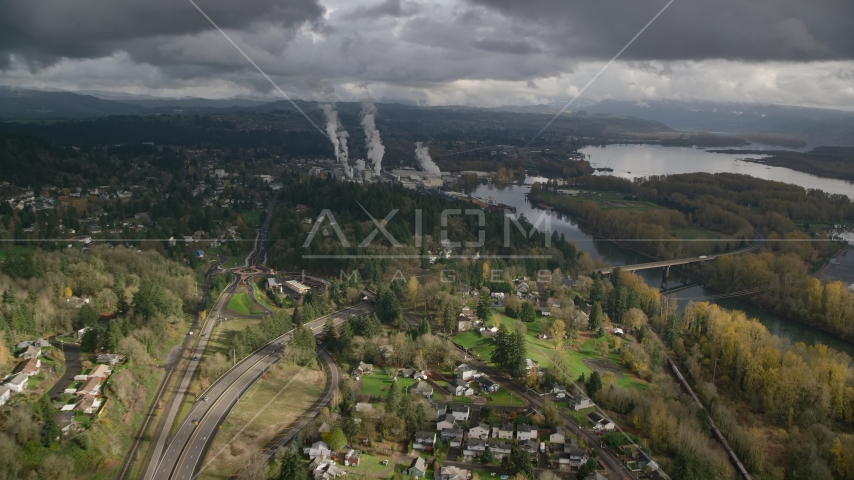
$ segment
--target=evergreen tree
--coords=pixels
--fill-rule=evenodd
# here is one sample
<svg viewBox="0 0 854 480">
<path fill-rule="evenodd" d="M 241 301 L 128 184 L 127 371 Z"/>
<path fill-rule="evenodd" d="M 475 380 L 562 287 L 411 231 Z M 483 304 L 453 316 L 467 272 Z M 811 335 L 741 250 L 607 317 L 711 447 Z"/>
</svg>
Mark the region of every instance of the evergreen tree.
<svg viewBox="0 0 854 480">
<path fill-rule="evenodd" d="M 397 381 L 393 380 L 390 385 L 387 394 L 385 407 L 384 407 L 387 412 L 397 412 L 400 404 L 401 398 L 400 392 L 397 385 Z"/>
<path fill-rule="evenodd" d="M 105 349 L 110 352 L 115 352 L 119 342 L 125 337 L 118 321 L 112 321 L 109 326 L 107 332 L 106 338 Z"/>
<path fill-rule="evenodd" d="M 508 472 L 514 475 L 520 473 L 525 476 L 529 480 L 534 480 L 535 476 L 535 471 L 531 461 L 526 452 L 515 444 L 511 446 L 511 454 L 505 458 L 507 458 L 506 467 Z"/>
<path fill-rule="evenodd" d="M 280 480 L 303 480 L 307 478 L 307 471 L 303 468 L 299 457 L 293 448 L 287 448 L 282 458 L 278 478 Z"/>
<path fill-rule="evenodd" d="M 601 306 L 598 302 L 594 303 L 589 317 L 589 321 L 588 328 L 591 330 L 595 330 L 602 326 L 603 314 Z"/>
<path fill-rule="evenodd" d="M 519 319 L 524 322 L 529 323 L 533 323 L 536 317 L 536 313 L 532 304 L 526 301 L 525 300 L 522 304 L 521 310 L 519 315 Z"/>
<path fill-rule="evenodd" d="M 485 322 L 491 318 L 492 309 L 491 304 L 490 298 L 483 289 L 480 293 L 476 309 L 477 318 L 484 322 Z"/>
<path fill-rule="evenodd" d="M 523 378 L 526 374 L 526 359 L 527 355 L 523 331 L 517 330 L 512 333 L 511 356 L 509 368 L 511 375 L 517 378 Z"/>
<path fill-rule="evenodd" d="M 495 460 L 494 454 L 489 446 L 487 446 L 482 455 L 482 463 L 487 464 L 491 463 Z"/>
<path fill-rule="evenodd" d="M 327 345 L 333 345 L 338 335 L 335 327 L 334 322 L 331 317 L 326 320 L 321 336 L 323 343 Z"/>
<path fill-rule="evenodd" d="M 511 335 L 506 326 L 504 324 L 500 325 L 495 337 L 496 341 L 496 345 L 491 354 L 491 360 L 502 368 L 506 368 L 509 364 L 510 354 Z"/>
<path fill-rule="evenodd" d="M 593 285 L 591 289 L 590 298 L 591 303 L 601 303 L 605 300 L 604 287 L 600 279 L 597 276 L 594 281 Z"/>
<path fill-rule="evenodd" d="M 455 316 L 451 303 L 447 303 L 444 307 L 442 311 L 442 323 L 443 331 L 447 334 L 453 334 L 456 330 L 456 320 Z"/>
<path fill-rule="evenodd" d="M 593 396 L 597 391 L 601 390 L 602 386 L 601 377 L 599 373 L 594 371 L 586 381 L 585 386 L 588 396 Z"/>
</svg>

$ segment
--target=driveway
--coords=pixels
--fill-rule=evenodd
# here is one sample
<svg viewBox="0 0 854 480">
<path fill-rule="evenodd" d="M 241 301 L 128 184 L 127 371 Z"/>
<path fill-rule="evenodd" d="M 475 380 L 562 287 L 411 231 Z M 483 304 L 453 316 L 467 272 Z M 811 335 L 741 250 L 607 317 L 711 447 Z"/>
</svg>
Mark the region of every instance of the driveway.
<svg viewBox="0 0 854 480">
<path fill-rule="evenodd" d="M 82 367 L 80 357 L 80 346 L 77 344 L 62 344 L 56 341 L 52 342 L 53 348 L 58 348 L 62 350 L 65 356 L 65 364 L 66 368 L 65 375 L 57 381 L 48 393 L 49 397 L 54 400 L 58 398 L 70 385 L 74 383 L 74 377 L 82 372 Z"/>
</svg>

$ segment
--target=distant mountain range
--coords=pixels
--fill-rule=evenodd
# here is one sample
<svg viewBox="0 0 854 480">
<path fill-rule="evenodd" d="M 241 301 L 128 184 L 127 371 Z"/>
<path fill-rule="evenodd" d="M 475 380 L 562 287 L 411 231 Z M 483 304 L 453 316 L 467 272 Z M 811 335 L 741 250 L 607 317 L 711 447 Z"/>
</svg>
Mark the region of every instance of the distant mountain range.
<svg viewBox="0 0 854 480">
<path fill-rule="evenodd" d="M 732 103 L 665 101 L 636 102 L 607 100 L 577 109 L 595 113 L 606 113 L 659 121 L 677 130 L 746 134 L 771 134 L 799 138 L 814 146 L 854 146 L 854 113 L 837 110 L 776 105 Z"/>
<path fill-rule="evenodd" d="M 854 146 L 854 112 L 825 109 L 753 104 L 676 101 L 659 101 L 639 102 L 606 100 L 596 103 L 573 107 L 570 111 L 606 114 L 655 121 L 678 130 L 720 133 L 774 135 L 802 139 L 812 146 Z M 283 101 L 268 102 L 247 99 L 159 98 L 142 95 L 104 93 L 82 94 L 67 92 L 52 92 L 0 87 L 0 121 L 70 118 L 87 118 L 114 115 L 127 115 L 169 113 L 226 113 L 244 110 L 267 112 L 278 110 L 292 110 L 291 105 Z M 462 106 L 428 107 L 427 110 L 502 112 L 554 115 L 563 107 L 562 102 L 547 105 L 507 106 L 492 108 L 482 108 Z M 359 112 L 358 102 L 339 103 L 339 110 Z M 407 105 L 395 105 L 405 110 L 426 108 Z M 314 105 L 314 102 L 297 102 L 302 105 Z"/>
</svg>

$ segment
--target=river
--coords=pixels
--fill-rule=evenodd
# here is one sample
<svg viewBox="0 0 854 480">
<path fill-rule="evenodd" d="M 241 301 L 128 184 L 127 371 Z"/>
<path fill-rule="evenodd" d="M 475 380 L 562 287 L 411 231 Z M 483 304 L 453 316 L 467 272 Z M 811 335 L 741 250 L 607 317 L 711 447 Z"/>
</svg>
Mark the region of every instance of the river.
<svg viewBox="0 0 854 480">
<path fill-rule="evenodd" d="M 744 158 L 763 158 L 763 155 L 751 154 L 722 154 L 710 153 L 702 149 L 683 147 L 664 147 L 656 145 L 611 145 L 603 147 L 587 147 L 580 150 L 588 159 L 594 167 L 605 167 L 614 168 L 612 175 L 627 178 L 635 178 L 656 175 L 702 172 L 715 173 L 724 172 L 746 174 L 759 178 L 798 185 L 808 189 L 819 189 L 830 193 L 843 194 L 854 199 L 854 184 L 843 180 L 824 178 L 781 167 L 773 167 L 738 160 Z M 753 146 L 748 146 L 743 149 L 761 149 Z"/>
<path fill-rule="evenodd" d="M 729 309 L 741 310 L 756 318 L 773 334 L 794 342 L 802 342 L 806 344 L 825 344 L 837 350 L 846 352 L 854 358 L 854 345 L 839 339 L 829 334 L 771 312 L 764 311 L 749 302 L 735 298 L 720 299 L 714 297 L 722 293 L 702 286 L 696 286 L 668 294 L 668 296 L 677 299 L 680 309 L 691 300 L 712 302 Z M 574 241 L 579 249 L 589 254 L 592 258 L 617 266 L 633 264 L 649 261 L 646 257 L 618 246 L 606 240 L 596 239 L 582 231 L 573 218 L 555 213 L 550 218 L 551 230 L 565 235 L 567 240 Z M 530 189 L 530 184 L 547 180 L 542 177 L 528 176 L 523 185 L 498 186 L 494 184 L 482 184 L 471 195 L 485 199 L 492 197 L 497 202 L 516 207 L 518 214 L 523 214 L 530 220 L 535 221 L 544 212 L 529 203 L 525 195 Z M 661 271 L 656 269 L 636 272 L 651 286 L 658 287 L 662 285 Z M 679 287 L 683 280 L 678 272 L 672 272 L 665 283 L 667 288 Z M 718 155 L 692 149 L 675 148 L 670 151 L 682 151 L 689 158 L 701 158 L 695 154 L 707 156 Z M 611 159 L 628 158 L 630 146 L 620 146 L 621 156 L 613 155 Z M 656 160 L 646 164 L 650 175 L 663 174 L 651 166 Z M 785 169 L 777 169 L 784 170 L 786 175 L 807 175 Z M 636 146 L 642 154 L 648 153 L 648 146 Z M 825 179 L 829 185 L 839 181 Z M 657 165 L 663 165 L 674 160 L 668 160 Z M 832 190 L 819 186 L 811 188 L 821 188 L 827 191 Z M 634 175 L 635 169 L 626 169 Z M 542 224 L 537 228 L 544 229 L 546 225 Z M 777 178 L 767 179 L 785 181 Z M 612 147 L 600 150 L 604 152 Z"/>
</svg>

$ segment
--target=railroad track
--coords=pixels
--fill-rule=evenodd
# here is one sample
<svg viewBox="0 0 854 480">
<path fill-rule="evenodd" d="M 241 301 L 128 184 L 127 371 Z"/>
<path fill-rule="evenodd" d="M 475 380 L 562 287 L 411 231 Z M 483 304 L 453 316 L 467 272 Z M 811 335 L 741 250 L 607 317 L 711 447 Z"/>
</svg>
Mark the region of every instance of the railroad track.
<svg viewBox="0 0 854 480">
<path fill-rule="evenodd" d="M 263 447 L 261 455 L 256 464 L 265 464 L 275 454 L 278 449 L 292 441 L 297 434 L 317 416 L 322 408 L 329 405 L 340 380 L 337 369 L 328 353 L 322 350 L 317 354 L 326 375 L 324 389 L 319 398 L 314 402 L 299 416 L 283 429 Z M 246 478 L 246 470 L 244 466 L 231 476 L 231 480 L 236 480 Z"/>
</svg>

